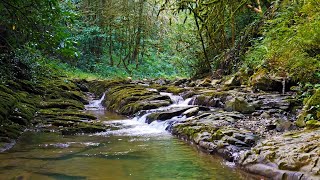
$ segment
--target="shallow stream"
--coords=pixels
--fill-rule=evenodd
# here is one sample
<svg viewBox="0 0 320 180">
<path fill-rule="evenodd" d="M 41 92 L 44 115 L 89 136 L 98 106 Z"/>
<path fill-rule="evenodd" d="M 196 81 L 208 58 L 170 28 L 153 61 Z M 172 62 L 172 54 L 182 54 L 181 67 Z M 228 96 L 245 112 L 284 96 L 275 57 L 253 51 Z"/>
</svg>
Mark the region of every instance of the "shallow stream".
<svg viewBox="0 0 320 180">
<path fill-rule="evenodd" d="M 142 122 L 137 118 L 129 119 L 106 111 L 99 106 L 99 101 L 97 100 L 90 104 L 87 108 L 89 112 L 97 116 L 99 121 L 109 124 L 112 128 L 106 132 L 102 133 L 64 136 L 53 132 L 37 132 L 33 130 L 24 133 L 13 148 L 0 154 L 0 179 L 33 179 L 37 180 L 56 179 L 62 180 L 83 179 L 138 180 L 148 179 L 153 180 L 181 179 L 185 180 L 192 179 L 210 179 L 225 180 L 250 179 L 246 175 L 218 157 L 209 155 L 200 151 L 195 147 L 191 146 L 185 142 L 174 137 L 169 134 L 161 123 L 154 123 L 150 125 Z"/>
</svg>

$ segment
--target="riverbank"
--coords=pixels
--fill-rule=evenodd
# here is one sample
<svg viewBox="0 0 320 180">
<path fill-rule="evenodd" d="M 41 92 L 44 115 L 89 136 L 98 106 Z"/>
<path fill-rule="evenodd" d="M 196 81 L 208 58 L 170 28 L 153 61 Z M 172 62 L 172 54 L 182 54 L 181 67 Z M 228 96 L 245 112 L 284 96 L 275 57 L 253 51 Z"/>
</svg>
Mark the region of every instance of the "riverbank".
<svg viewBox="0 0 320 180">
<path fill-rule="evenodd" d="M 86 88 L 66 78 L 60 77 L 55 77 L 48 79 L 44 79 L 37 82 L 33 82 L 25 80 L 21 80 L 9 81 L 5 84 L 0 85 L 0 120 L 1 124 L 0 131 L 1 152 L 11 147 L 15 141 L 24 131 L 30 127 L 35 127 L 40 131 L 60 132 L 63 134 L 88 133 L 100 132 L 106 130 L 105 126 L 94 121 L 96 117 L 83 112 L 84 106 L 88 102 L 86 93 L 89 91 Z"/>
<path fill-rule="evenodd" d="M 296 124 L 298 113 L 297 109 L 302 109 L 301 103 L 297 102 L 293 92 L 288 92 L 284 95 L 277 92 L 268 93 L 231 83 L 227 81 L 211 80 L 191 81 L 187 79 L 182 79 L 174 81 L 163 80 L 147 81 L 117 80 L 96 81 L 76 80 L 72 81 L 58 77 L 50 80 L 36 83 L 25 81 L 11 82 L 1 86 L 1 98 L 6 100 L 7 104 L 2 103 L 3 109 L 1 116 L 1 139 L 4 150 L 9 148 L 13 145 L 13 141 L 27 128 L 31 126 L 35 127 L 40 131 L 58 132 L 64 135 L 83 133 L 93 133 L 106 131 L 108 125 L 95 121 L 96 117 L 82 111 L 88 102 L 88 93 L 92 92 L 100 97 L 105 93 L 103 104 L 108 110 L 128 116 L 137 116 L 149 124 L 155 121 L 164 121 L 168 131 L 179 137 L 195 144 L 201 149 L 212 154 L 219 154 L 227 160 L 235 163 L 252 173 L 275 179 L 315 179 L 319 177 L 319 130 L 299 128 Z M 174 103 L 181 106 L 169 106 Z"/>
<path fill-rule="evenodd" d="M 294 92 L 287 92 L 283 94 L 276 92 L 258 92 L 251 88 L 239 86 L 231 86 L 225 82 L 212 81 L 207 79 L 202 81 L 194 82 L 187 80 L 181 80 L 170 82 L 160 80 L 156 81 L 132 81 L 128 84 L 113 84 L 102 88 L 107 90 L 104 104 L 109 110 L 126 115 L 137 115 L 144 118 L 146 123 L 151 123 L 155 121 L 166 121 L 170 132 L 179 137 L 195 144 L 200 148 L 208 153 L 220 155 L 229 161 L 234 162 L 247 171 L 274 179 L 319 179 L 319 140 L 317 127 L 302 128 L 297 126 L 297 117 L 303 105 L 298 101 Z M 173 107 L 153 112 L 152 109 L 165 106 L 177 100 L 174 95 L 179 96 L 188 102 L 188 107 Z M 170 99 L 161 92 L 167 92 L 172 93 Z M 93 92 L 101 93 L 101 89 L 92 89 Z M 97 82 L 90 82 L 96 87 Z"/>
</svg>

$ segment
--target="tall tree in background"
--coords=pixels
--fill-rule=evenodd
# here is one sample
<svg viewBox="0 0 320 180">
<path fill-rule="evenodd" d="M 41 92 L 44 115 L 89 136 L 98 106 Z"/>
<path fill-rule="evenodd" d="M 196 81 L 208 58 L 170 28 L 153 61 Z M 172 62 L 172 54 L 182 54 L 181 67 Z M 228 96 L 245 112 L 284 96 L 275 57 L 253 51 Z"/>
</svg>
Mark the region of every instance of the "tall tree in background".
<svg viewBox="0 0 320 180">
<path fill-rule="evenodd" d="M 225 53 L 236 46 L 236 40 L 240 37 L 239 33 L 243 31 L 242 27 L 244 27 L 250 23 L 255 19 L 251 18 L 251 21 L 247 22 L 248 24 L 243 24 L 239 22 L 244 18 L 248 18 L 247 14 L 251 14 L 252 17 L 256 16 L 257 13 L 261 14 L 263 10 L 262 4 L 266 8 L 271 4 L 266 0 L 261 3 L 260 0 L 242 0 L 238 1 L 228 0 L 217 0 L 207 1 L 203 0 L 191 1 L 183 1 L 167 0 L 163 2 L 163 9 L 173 9 L 177 13 L 185 12 L 187 17 L 190 12 L 195 20 L 195 26 L 198 28 L 199 40 L 202 43 L 205 64 L 200 61 L 199 65 L 206 64 L 206 67 L 198 68 L 201 70 L 211 70 L 211 64 L 217 64 L 214 66 L 219 66 L 219 61 L 224 58 Z M 202 74 L 206 72 L 198 72 Z"/>
<path fill-rule="evenodd" d="M 90 50 L 94 54 L 96 59 L 100 58 L 99 54 L 103 53 L 103 55 L 108 57 L 110 66 L 115 66 L 114 58 L 116 58 L 118 63 L 116 63 L 119 67 L 121 64 L 127 69 L 127 64 L 135 64 L 136 68 L 141 60 L 143 51 L 141 50 L 143 43 L 147 37 L 148 31 L 153 28 L 152 25 L 155 22 L 147 23 L 157 19 L 147 16 L 148 10 L 153 8 L 149 5 L 148 7 L 146 0 L 133 1 L 129 0 L 116 1 L 112 0 L 82 0 L 80 8 L 81 12 L 84 16 L 83 20 L 85 24 L 92 24 L 88 27 L 96 26 L 99 31 L 100 36 L 96 38 L 92 41 L 90 46 L 95 47 Z M 100 53 L 95 53 L 98 48 Z M 99 37 L 106 37 L 104 40 Z M 88 55 L 91 52 L 87 52 Z M 91 34 L 96 36 L 96 34 Z"/>
</svg>

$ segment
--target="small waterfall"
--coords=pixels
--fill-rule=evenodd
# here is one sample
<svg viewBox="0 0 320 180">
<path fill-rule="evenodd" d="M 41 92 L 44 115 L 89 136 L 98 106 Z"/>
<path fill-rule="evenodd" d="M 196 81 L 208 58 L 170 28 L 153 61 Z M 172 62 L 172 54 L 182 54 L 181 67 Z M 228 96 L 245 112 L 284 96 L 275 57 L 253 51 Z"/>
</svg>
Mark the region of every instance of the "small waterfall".
<svg viewBox="0 0 320 180">
<path fill-rule="evenodd" d="M 180 96 L 178 95 L 173 95 L 172 93 L 162 92 L 160 92 L 160 95 L 167 96 L 169 96 L 171 100 L 173 103 L 174 104 L 179 104 L 185 100 Z"/>
<path fill-rule="evenodd" d="M 164 92 L 160 92 L 160 94 L 165 96 L 169 96 L 172 102 L 174 103 L 169 106 L 164 107 L 160 107 L 155 109 L 148 110 L 145 114 L 141 116 L 137 116 L 132 119 L 132 120 L 137 121 L 141 123 L 145 123 L 147 122 L 147 118 L 150 114 L 159 112 L 170 111 L 171 109 L 185 107 L 190 106 L 189 104 L 192 99 L 193 98 L 187 98 L 185 101 L 181 96 L 175 95 L 174 95 L 171 93 Z M 166 130 L 173 124 L 176 122 L 185 120 L 186 118 L 186 116 L 175 116 L 175 117 L 163 121 L 157 120 L 156 120 L 149 124 L 152 128 L 154 128 L 165 131 Z"/>
<path fill-rule="evenodd" d="M 160 107 L 156 109 L 152 109 L 145 111 L 143 115 L 139 115 L 131 119 L 127 119 L 111 121 L 106 121 L 103 123 L 111 125 L 114 129 L 106 132 L 97 133 L 101 135 L 106 135 L 110 134 L 117 135 L 141 136 L 159 136 L 159 134 L 164 135 L 169 135 L 168 130 L 174 123 L 185 120 L 187 116 L 176 116 L 166 120 L 155 120 L 149 124 L 145 122 L 147 122 L 147 118 L 150 114 L 155 113 L 159 113 L 173 110 L 181 108 L 190 106 L 189 104 L 192 98 L 189 98 L 185 100 L 180 96 L 170 93 L 162 92 L 160 94 L 164 96 L 169 96 L 173 104 L 165 107 Z M 94 100 L 90 101 L 90 104 L 86 106 L 87 110 L 99 111 L 100 112 L 105 110 L 101 103 L 105 97 L 104 93 L 103 96 L 98 100 Z"/>
<path fill-rule="evenodd" d="M 104 92 L 102 96 L 100 99 L 89 101 L 91 102 L 87 105 L 85 105 L 85 109 L 88 110 L 102 110 L 106 109 L 101 105 L 103 104 L 101 104 L 105 97 L 105 93 Z"/>
</svg>

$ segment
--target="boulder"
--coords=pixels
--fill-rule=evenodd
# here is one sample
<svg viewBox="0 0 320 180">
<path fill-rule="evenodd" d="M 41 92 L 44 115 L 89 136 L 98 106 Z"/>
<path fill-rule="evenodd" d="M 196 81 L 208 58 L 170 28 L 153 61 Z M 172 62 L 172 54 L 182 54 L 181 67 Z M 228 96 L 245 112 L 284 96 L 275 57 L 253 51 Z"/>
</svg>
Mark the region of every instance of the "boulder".
<svg viewBox="0 0 320 180">
<path fill-rule="evenodd" d="M 173 82 L 174 87 L 175 86 L 179 86 L 189 81 L 187 80 L 189 79 L 182 78 L 184 79 L 178 79 Z"/>
<path fill-rule="evenodd" d="M 277 77 L 273 75 L 270 75 L 270 74 L 267 69 L 259 69 L 258 71 L 251 76 L 251 80 L 250 82 L 254 89 L 260 91 L 258 90 L 267 91 L 275 91 L 282 92 L 283 85 L 282 83 L 282 79 L 281 77 Z"/>
<path fill-rule="evenodd" d="M 192 98 L 191 103 L 193 105 L 198 105 L 210 107 L 216 107 L 220 105 L 220 100 L 221 99 L 217 98 L 211 96 L 203 95 L 197 95 Z"/>
<path fill-rule="evenodd" d="M 249 167 L 253 165 L 262 164 L 263 166 L 272 165 L 272 171 L 277 172 L 283 172 L 303 175 L 304 179 L 309 179 L 306 177 L 314 177 L 312 179 L 320 179 L 320 164 L 319 160 L 320 146 L 320 128 L 312 131 L 308 130 L 296 132 L 292 131 L 279 136 L 274 136 L 266 139 L 262 141 L 258 144 L 252 149 L 248 151 L 241 154 L 238 163 L 245 167 Z M 254 168 L 251 170 L 258 170 L 254 172 L 264 176 L 267 174 L 261 174 L 267 171 L 264 168 L 260 170 Z M 275 179 L 275 175 L 268 174 L 267 178 L 268 177 Z"/>
<path fill-rule="evenodd" d="M 242 97 L 237 97 L 230 100 L 225 103 L 225 108 L 223 108 L 227 111 L 237 111 L 241 113 L 247 114 L 251 113 L 255 111 L 255 108 L 251 105 Z"/>
<path fill-rule="evenodd" d="M 210 83 L 212 83 L 210 79 L 208 78 L 207 78 L 203 79 L 203 80 L 199 82 L 197 86 L 200 87 L 212 87 L 212 84 Z"/>
<path fill-rule="evenodd" d="M 224 83 L 225 86 L 240 86 L 240 82 L 237 78 L 236 76 L 232 76 L 228 78 Z"/>
<path fill-rule="evenodd" d="M 153 113 L 147 116 L 146 118 L 146 122 L 150 124 L 152 122 L 156 120 L 161 120 L 161 121 L 170 119 L 176 116 L 182 115 L 182 113 L 186 111 L 192 107 L 188 107 L 186 108 L 181 108 L 173 109 L 168 111 L 160 112 Z"/>
<path fill-rule="evenodd" d="M 184 116 L 189 117 L 199 114 L 198 113 L 200 109 L 199 107 L 194 107 L 190 109 L 189 109 L 182 113 L 182 115 L 186 115 Z"/>
</svg>

